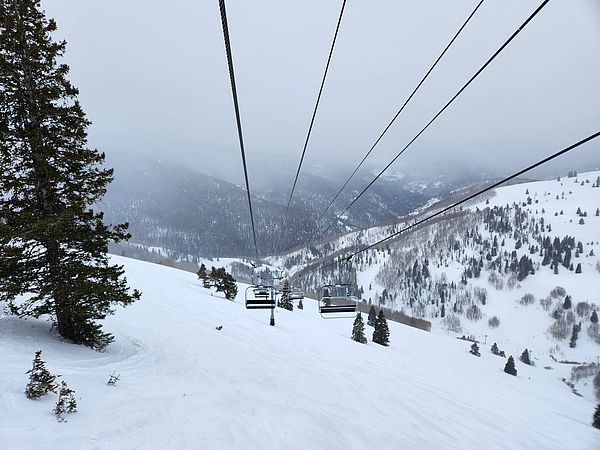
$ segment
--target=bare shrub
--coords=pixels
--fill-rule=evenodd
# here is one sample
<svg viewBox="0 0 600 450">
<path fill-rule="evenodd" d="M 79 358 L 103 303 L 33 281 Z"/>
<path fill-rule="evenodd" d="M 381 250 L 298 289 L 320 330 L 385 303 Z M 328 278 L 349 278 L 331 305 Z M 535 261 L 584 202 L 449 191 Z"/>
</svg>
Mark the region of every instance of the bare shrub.
<svg viewBox="0 0 600 450">
<path fill-rule="evenodd" d="M 508 278 L 507 282 L 507 286 L 509 289 L 513 289 L 517 284 L 517 280 L 516 276 L 512 275 Z"/>
<path fill-rule="evenodd" d="M 481 304 L 485 305 L 487 300 L 487 290 L 484 288 L 478 287 L 474 287 L 473 292 L 475 297 Z"/>
<path fill-rule="evenodd" d="M 482 317 L 482 313 L 479 307 L 475 304 L 474 304 L 467 308 L 466 315 L 469 320 L 473 321 L 477 321 L 481 319 Z"/>
<path fill-rule="evenodd" d="M 541 299 L 540 298 L 539 302 L 542 307 L 545 311 L 549 311 L 552 305 L 552 299 L 549 297 Z"/>
<path fill-rule="evenodd" d="M 497 290 L 502 290 L 504 286 L 504 281 L 502 277 L 497 273 L 498 272 L 492 271 L 488 277 L 488 283 L 492 286 Z"/>
<path fill-rule="evenodd" d="M 376 312 L 378 313 L 380 309 L 384 311 L 385 319 L 393 321 L 419 329 L 426 331 L 431 331 L 431 322 L 426 320 L 413 317 L 406 315 L 403 311 L 398 311 L 383 307 L 379 307 L 375 306 Z M 367 315 L 371 305 L 362 302 L 357 304 L 357 309 Z"/>
<path fill-rule="evenodd" d="M 443 324 L 447 330 L 454 332 L 461 332 L 462 330 L 460 320 L 460 318 L 456 315 L 452 313 L 447 315 L 446 316 L 443 320 L 442 319 Z"/>
<path fill-rule="evenodd" d="M 563 318 L 561 318 L 556 320 L 549 328 L 548 331 L 553 338 L 560 340 L 566 339 L 569 333 L 570 329 L 568 322 Z"/>
<path fill-rule="evenodd" d="M 496 328 L 500 325 L 500 321 L 498 317 L 497 316 L 493 316 L 488 320 L 488 324 L 490 328 Z"/>
<path fill-rule="evenodd" d="M 550 292 L 551 297 L 555 299 L 561 297 L 565 297 L 566 295 L 566 291 L 563 287 L 559 286 L 557 286 Z"/>
<path fill-rule="evenodd" d="M 571 373 L 571 381 L 576 382 L 583 378 L 588 378 L 596 375 L 600 370 L 600 366 L 594 362 L 590 364 L 577 366 L 572 368 Z"/>
<path fill-rule="evenodd" d="M 527 293 L 520 299 L 519 303 L 522 305 L 529 305 L 534 303 L 535 302 L 535 298 L 532 294 L 528 293 Z"/>
<path fill-rule="evenodd" d="M 588 335 L 592 340 L 598 344 L 600 344 L 600 325 L 598 324 L 590 324 L 590 325 L 587 330 L 588 334 Z"/>
<path fill-rule="evenodd" d="M 592 308 L 590 304 L 586 302 L 578 302 L 575 308 L 575 312 L 581 317 L 585 319 L 586 319 L 590 316 Z"/>
</svg>

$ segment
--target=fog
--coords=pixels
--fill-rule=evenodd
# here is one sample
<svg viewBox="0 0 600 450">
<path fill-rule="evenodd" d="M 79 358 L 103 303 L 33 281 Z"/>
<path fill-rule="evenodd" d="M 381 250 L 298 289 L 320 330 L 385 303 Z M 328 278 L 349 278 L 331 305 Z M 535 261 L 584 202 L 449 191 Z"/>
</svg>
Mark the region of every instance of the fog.
<svg viewBox="0 0 600 450">
<path fill-rule="evenodd" d="M 89 129 L 90 144 L 110 155 L 135 154 L 168 159 L 205 170 L 216 165 L 231 174 L 240 174 L 239 150 L 217 0 L 186 1 L 126 0 L 44 0 L 41 5 L 58 23 L 57 37 L 68 40 L 66 61 L 71 67 L 70 79 L 80 89 L 82 105 L 93 124 Z M 404 168 L 433 161 L 472 162 L 506 174 L 592 134 L 600 128 L 600 2 L 596 0 L 553 0 L 445 113 L 430 128 L 398 162 Z M 344 17 L 306 158 L 307 167 L 323 163 L 334 172 L 359 161 L 478 2 L 474 1 L 348 0 Z M 244 133 L 252 177 L 263 176 L 261 165 L 266 157 L 293 171 L 301 153 L 342 0 L 227 0 L 227 6 Z M 368 161 L 372 169 L 379 169 L 409 141 L 537 7 L 541 0 L 487 0 L 452 48 Z M 600 141 L 575 150 L 545 171 L 600 167 Z"/>
</svg>

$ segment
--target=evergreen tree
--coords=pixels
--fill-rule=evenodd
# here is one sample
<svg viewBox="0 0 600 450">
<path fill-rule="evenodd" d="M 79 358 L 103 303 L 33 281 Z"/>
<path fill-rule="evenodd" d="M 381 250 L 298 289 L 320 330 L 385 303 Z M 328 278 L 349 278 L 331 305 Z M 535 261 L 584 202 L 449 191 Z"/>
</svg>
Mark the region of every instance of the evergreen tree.
<svg viewBox="0 0 600 450">
<path fill-rule="evenodd" d="M 510 355 L 505 366 L 504 371 L 505 372 L 512 375 L 516 376 L 517 375 L 517 371 L 515 367 L 515 363 L 513 357 L 511 356 Z"/>
<path fill-rule="evenodd" d="M 303 303 L 302 299 L 300 299 L 298 304 L 297 307 L 298 309 L 303 310 Z"/>
<path fill-rule="evenodd" d="M 581 274 L 582 272 L 582 268 L 581 263 L 578 263 L 576 267 L 575 272 L 577 274 Z"/>
<path fill-rule="evenodd" d="M 68 388 L 67 384 L 63 381 L 61 383 L 61 387 L 58 398 L 57 402 L 53 411 L 58 421 L 61 422 L 65 421 L 64 416 L 65 413 L 73 413 L 77 411 L 77 405 L 76 400 L 74 395 L 74 391 Z"/>
<path fill-rule="evenodd" d="M 572 306 L 572 299 L 570 295 L 567 295 L 564 300 L 563 305 L 563 309 L 570 309 Z"/>
<path fill-rule="evenodd" d="M 78 91 L 66 78 L 68 66 L 58 62 L 65 52 L 66 42 L 53 42 L 51 35 L 56 29 L 56 21 L 45 19 L 38 0 L 5 0 L 0 8 L 0 142 L 0 280 L 0 301 L 8 302 L 11 311 L 22 317 L 51 316 L 61 337 L 101 350 L 115 338 L 103 331 L 97 321 L 113 313 L 112 305 L 128 305 L 140 297 L 139 291 L 129 292 L 122 266 L 110 265 L 107 255 L 108 241 L 128 240 L 127 224 L 108 226 L 103 223 L 103 214 L 90 208 L 100 201 L 113 177 L 113 171 L 102 167 L 105 155 L 87 147 L 86 128 L 90 125 L 77 99 Z M 25 302 L 14 302 L 18 295 L 29 293 Z"/>
<path fill-rule="evenodd" d="M 471 346 L 471 348 L 470 353 L 476 356 L 481 356 L 480 353 L 478 345 L 474 342 Z"/>
<path fill-rule="evenodd" d="M 520 357 L 521 362 L 528 365 L 532 365 L 532 363 L 530 359 L 530 355 L 528 350 L 526 349 L 525 349 Z"/>
<path fill-rule="evenodd" d="M 375 343 L 385 346 L 389 346 L 389 330 L 387 322 L 384 315 L 383 309 L 381 309 L 378 314 L 375 322 L 373 335 L 372 340 Z"/>
<path fill-rule="evenodd" d="M 598 322 L 598 316 L 596 310 L 594 310 L 591 315 L 590 318 L 590 319 L 593 324 L 597 324 Z"/>
<path fill-rule="evenodd" d="M 230 300 L 235 300 L 238 292 L 238 288 L 235 279 L 228 273 L 224 267 L 214 270 L 214 272 L 211 272 L 212 283 L 217 292 L 223 292 L 226 298 Z"/>
<path fill-rule="evenodd" d="M 45 366 L 45 362 L 41 358 L 41 350 L 35 352 L 35 355 L 32 369 L 26 372 L 30 375 L 29 382 L 26 387 L 25 393 L 28 398 L 32 399 L 36 399 L 50 392 L 55 392 L 58 386 L 55 384 L 56 376 L 50 373 Z"/>
<path fill-rule="evenodd" d="M 202 263 L 197 273 L 196 273 L 199 279 L 204 281 L 206 280 L 208 276 L 205 264 L 203 263 Z"/>
<path fill-rule="evenodd" d="M 570 341 L 570 348 L 575 348 L 576 346 L 576 342 L 578 338 L 578 334 L 579 330 L 577 325 L 574 324 L 572 330 L 572 335 Z"/>
<path fill-rule="evenodd" d="M 496 345 L 495 341 L 491 348 L 491 351 L 494 355 L 498 355 L 499 351 L 497 344 Z"/>
<path fill-rule="evenodd" d="M 352 339 L 357 342 L 362 343 L 368 343 L 364 333 L 364 324 L 361 313 L 358 312 L 355 319 L 353 326 L 352 335 Z"/>
<path fill-rule="evenodd" d="M 593 418 L 593 422 L 592 424 L 594 428 L 600 429 L 600 403 L 599 403 L 595 411 Z"/>
<path fill-rule="evenodd" d="M 368 314 L 367 325 L 371 326 L 375 326 L 376 321 L 377 317 L 376 314 L 375 307 L 372 305 L 369 310 Z"/>
</svg>

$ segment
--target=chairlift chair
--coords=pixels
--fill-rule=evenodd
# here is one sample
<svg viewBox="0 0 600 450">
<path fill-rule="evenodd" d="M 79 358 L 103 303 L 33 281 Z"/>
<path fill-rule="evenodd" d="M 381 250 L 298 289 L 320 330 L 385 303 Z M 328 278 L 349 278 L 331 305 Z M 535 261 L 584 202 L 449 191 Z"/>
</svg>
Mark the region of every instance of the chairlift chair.
<svg viewBox="0 0 600 450">
<path fill-rule="evenodd" d="M 341 318 L 353 318 L 357 309 L 357 305 L 358 301 L 357 297 L 349 294 L 349 288 L 352 284 L 342 283 L 337 284 L 332 284 L 321 286 L 321 295 L 319 301 L 319 312 L 322 318 L 326 319 Z"/>
<path fill-rule="evenodd" d="M 271 297 L 271 292 L 272 288 L 267 286 L 248 286 L 245 291 L 245 303 L 246 309 L 275 309 L 275 299 Z"/>
</svg>

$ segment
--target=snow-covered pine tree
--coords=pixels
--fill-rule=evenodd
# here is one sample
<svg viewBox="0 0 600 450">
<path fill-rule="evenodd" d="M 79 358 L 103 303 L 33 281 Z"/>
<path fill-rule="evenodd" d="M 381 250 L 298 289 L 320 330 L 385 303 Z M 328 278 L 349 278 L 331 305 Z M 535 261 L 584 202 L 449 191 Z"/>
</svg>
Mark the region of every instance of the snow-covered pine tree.
<svg viewBox="0 0 600 450">
<path fill-rule="evenodd" d="M 355 319 L 353 326 L 352 335 L 352 339 L 357 342 L 362 343 L 368 343 L 364 333 L 364 324 L 361 313 L 358 312 Z"/>
<path fill-rule="evenodd" d="M 471 346 L 471 348 L 470 353 L 476 356 L 481 356 L 480 353 L 478 345 L 474 342 Z"/>
<path fill-rule="evenodd" d="M 196 274 L 197 274 L 198 278 L 204 282 L 206 280 L 208 276 L 205 264 L 203 263 L 202 263 L 199 269 Z"/>
<path fill-rule="evenodd" d="M 376 313 L 375 308 L 372 304 L 371 306 L 368 313 L 367 325 L 371 326 L 375 326 L 376 321 L 377 317 Z"/>
<path fill-rule="evenodd" d="M 32 369 L 26 372 L 29 376 L 29 381 L 26 387 L 25 392 L 26 396 L 31 399 L 36 399 L 51 392 L 55 392 L 58 386 L 54 383 L 57 377 L 49 372 L 45 366 L 45 362 L 41 358 L 41 350 L 35 352 Z"/>
<path fill-rule="evenodd" d="M 514 357 L 510 356 L 509 357 L 505 366 L 504 371 L 505 372 L 512 375 L 516 376 L 517 375 L 517 371 L 515 367 Z"/>
<path fill-rule="evenodd" d="M 372 340 L 375 343 L 385 346 L 389 346 L 389 328 L 386 320 L 384 314 L 383 309 L 380 309 L 375 322 L 373 335 Z"/>
<path fill-rule="evenodd" d="M 491 348 L 491 352 L 495 355 L 498 355 L 499 351 L 497 344 L 494 342 Z"/>
<path fill-rule="evenodd" d="M 102 167 L 105 155 L 87 147 L 86 128 L 90 125 L 78 101 L 78 91 L 66 78 L 68 66 L 58 62 L 65 52 L 66 42 L 53 42 L 51 34 L 57 29 L 55 21 L 46 19 L 41 9 L 39 0 L 4 0 L 0 7 L 0 137 L 0 301 L 8 302 L 11 311 L 22 317 L 50 315 L 60 335 L 74 342 L 102 350 L 114 339 L 111 335 L 103 332 L 97 321 L 113 313 L 112 305 L 128 305 L 140 297 L 139 291 L 129 291 L 122 266 L 108 264 L 108 241 L 128 240 L 127 223 L 109 227 L 103 223 L 103 214 L 91 209 L 103 196 L 113 177 L 113 171 Z M 23 293 L 31 294 L 25 302 L 16 303 L 14 298 Z"/>
<path fill-rule="evenodd" d="M 65 413 L 69 414 L 77 411 L 77 405 L 73 390 L 69 388 L 65 382 L 61 382 L 61 387 L 57 401 L 57 402 L 53 411 L 55 416 L 59 422 L 65 421 L 64 416 Z"/>
</svg>

